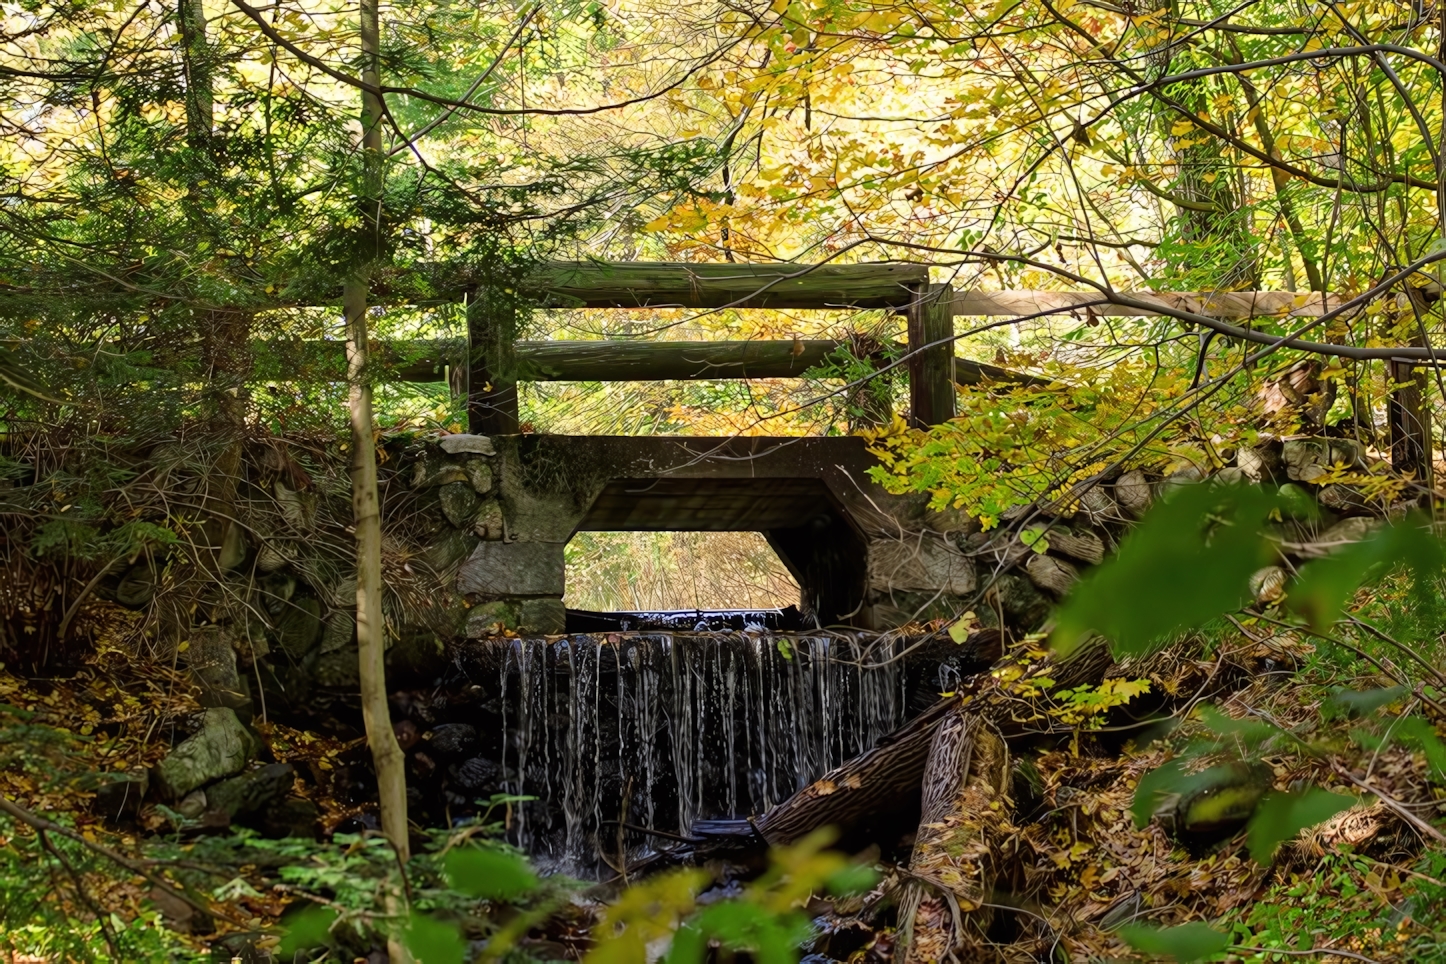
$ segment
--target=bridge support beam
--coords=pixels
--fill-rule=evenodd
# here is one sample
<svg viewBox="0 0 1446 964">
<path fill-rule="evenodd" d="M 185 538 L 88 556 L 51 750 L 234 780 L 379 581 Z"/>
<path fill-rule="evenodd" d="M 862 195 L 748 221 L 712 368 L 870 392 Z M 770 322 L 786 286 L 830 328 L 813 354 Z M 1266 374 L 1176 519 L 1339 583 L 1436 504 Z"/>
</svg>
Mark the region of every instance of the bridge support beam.
<svg viewBox="0 0 1446 964">
<path fill-rule="evenodd" d="M 468 341 L 466 390 L 469 432 L 480 435 L 510 435 L 518 432 L 517 367 L 515 353 L 515 341 L 517 330 L 517 311 L 513 300 L 495 286 L 488 285 L 480 288 L 470 296 L 466 308 Z"/>
<path fill-rule="evenodd" d="M 956 414 L 952 300 L 953 292 L 949 285 L 927 284 L 919 287 L 916 299 L 909 307 L 907 317 L 911 411 L 911 422 L 922 428 L 946 422 Z"/>
</svg>

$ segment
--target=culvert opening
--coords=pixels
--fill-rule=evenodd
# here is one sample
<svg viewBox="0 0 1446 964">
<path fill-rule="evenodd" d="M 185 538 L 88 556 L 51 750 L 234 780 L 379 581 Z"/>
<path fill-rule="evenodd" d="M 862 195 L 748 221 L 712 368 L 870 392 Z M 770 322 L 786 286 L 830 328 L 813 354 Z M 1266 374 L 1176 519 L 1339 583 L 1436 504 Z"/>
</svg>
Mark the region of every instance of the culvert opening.
<svg viewBox="0 0 1446 964">
<path fill-rule="evenodd" d="M 575 534 L 565 550 L 567 626 L 569 633 L 640 630 L 712 631 L 756 626 L 777 630 L 801 628 L 798 582 L 761 532 L 660 531 L 603 532 L 585 531 Z"/>
</svg>

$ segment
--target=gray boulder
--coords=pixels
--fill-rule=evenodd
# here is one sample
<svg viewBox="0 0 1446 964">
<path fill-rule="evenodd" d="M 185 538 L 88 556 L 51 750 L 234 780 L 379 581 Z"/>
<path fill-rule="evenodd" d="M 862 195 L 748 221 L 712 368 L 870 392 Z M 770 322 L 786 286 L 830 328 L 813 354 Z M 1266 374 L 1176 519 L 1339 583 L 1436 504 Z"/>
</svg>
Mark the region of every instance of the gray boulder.
<svg viewBox="0 0 1446 964">
<path fill-rule="evenodd" d="M 280 799 L 290 790 L 294 781 L 295 771 L 291 764 L 273 763 L 221 781 L 205 790 L 206 802 L 205 810 L 209 814 L 224 814 L 228 823 L 261 810 L 273 801 Z"/>
<path fill-rule="evenodd" d="M 205 711 L 201 728 L 194 734 L 175 746 L 156 768 L 155 775 L 159 786 L 169 799 L 180 799 L 196 789 L 214 781 L 240 772 L 259 748 L 258 740 L 241 722 L 230 707 L 216 707 Z"/>
</svg>

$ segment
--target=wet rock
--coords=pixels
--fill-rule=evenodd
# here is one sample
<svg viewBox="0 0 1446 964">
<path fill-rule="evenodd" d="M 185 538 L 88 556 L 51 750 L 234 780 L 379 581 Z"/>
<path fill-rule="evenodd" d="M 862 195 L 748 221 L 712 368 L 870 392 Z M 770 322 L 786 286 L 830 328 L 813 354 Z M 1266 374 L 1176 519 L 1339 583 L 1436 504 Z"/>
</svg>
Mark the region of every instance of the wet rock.
<svg viewBox="0 0 1446 964">
<path fill-rule="evenodd" d="M 544 635 L 556 635 L 565 632 L 566 622 L 566 612 L 564 603 L 559 596 L 524 599 L 519 606 L 519 627 L 522 632 Z"/>
<path fill-rule="evenodd" d="M 1078 578 L 1078 570 L 1069 563 L 1048 555 L 1034 554 L 1026 563 L 1024 568 L 1031 581 L 1037 586 L 1055 594 L 1061 596 L 1068 592 Z"/>
<path fill-rule="evenodd" d="M 321 603 L 316 597 L 306 596 L 291 599 L 275 619 L 274 639 L 277 647 L 294 661 L 300 661 L 316 646 L 322 634 Z"/>
<path fill-rule="evenodd" d="M 1141 470 L 1132 470 L 1123 474 L 1115 483 L 1115 496 L 1120 506 L 1133 517 L 1138 518 L 1148 509 L 1153 499 L 1153 489 Z"/>
<path fill-rule="evenodd" d="M 479 496 L 469 482 L 454 482 L 442 486 L 438 491 L 443 514 L 454 527 L 461 527 L 470 524 L 478 506 Z"/>
<path fill-rule="evenodd" d="M 156 768 L 155 775 L 159 788 L 171 799 L 179 799 L 205 784 L 238 773 L 258 750 L 258 740 L 241 722 L 230 707 L 219 707 L 206 710 L 199 730 L 172 749 Z"/>
<path fill-rule="evenodd" d="M 492 456 L 496 455 L 495 445 L 490 437 L 480 435 L 464 434 L 443 435 L 439 441 L 440 447 L 449 454 L 475 454 L 487 456 Z"/>
<path fill-rule="evenodd" d="M 250 719 L 251 707 L 249 683 L 239 672 L 232 635 L 229 629 L 219 626 L 205 626 L 191 631 L 184 656 L 187 668 L 200 689 L 200 701 L 203 706 L 216 707 L 229 707 L 246 719 Z"/>
<path fill-rule="evenodd" d="M 504 518 L 501 504 L 495 499 L 489 499 L 482 502 L 473 520 L 473 532 L 482 539 L 497 541 L 505 538 Z"/>
<path fill-rule="evenodd" d="M 1257 483 L 1269 483 L 1283 481 L 1284 467 L 1281 457 L 1281 447 L 1279 442 L 1268 441 L 1252 447 L 1243 447 L 1237 452 L 1236 459 L 1237 465 L 1248 480 Z"/>
<path fill-rule="evenodd" d="M 1295 481 L 1310 482 L 1325 475 L 1331 464 L 1329 440 L 1316 438 L 1288 439 L 1283 445 L 1282 458 L 1288 478 Z"/>
<path fill-rule="evenodd" d="M 517 608 L 507 601 L 495 600 L 469 608 L 467 618 L 463 625 L 463 635 L 470 639 L 484 639 L 488 636 L 500 636 L 504 630 L 516 630 L 521 622 Z"/>
<path fill-rule="evenodd" d="M 426 489 L 456 483 L 468 483 L 467 475 L 462 466 L 453 462 L 432 458 L 423 458 L 416 463 L 412 483 L 414 489 Z"/>
<path fill-rule="evenodd" d="M 224 814 L 227 823 L 257 812 L 273 801 L 285 795 L 291 787 L 295 776 L 294 768 L 290 764 L 273 763 L 219 782 L 205 790 L 207 814 Z"/>
<path fill-rule="evenodd" d="M 476 744 L 478 737 L 477 729 L 469 724 L 453 723 L 438 726 L 431 731 L 430 747 L 438 753 L 450 756 L 462 756 Z"/>
<path fill-rule="evenodd" d="M 403 752 L 409 751 L 421 738 L 421 734 L 416 725 L 411 720 L 404 720 L 393 723 L 393 730 L 399 746 Z"/>
<path fill-rule="evenodd" d="M 464 463 L 463 468 L 467 475 L 468 482 L 479 496 L 488 494 L 491 490 L 493 485 L 493 473 L 491 467 L 481 459 L 471 459 Z"/>
<path fill-rule="evenodd" d="M 264 810 L 258 823 L 262 833 L 273 839 L 292 837 L 303 838 L 315 838 L 319 835 L 321 812 L 315 803 L 301 797 L 291 796 L 273 802 Z"/>
<path fill-rule="evenodd" d="M 500 786 L 504 774 L 501 766 L 493 760 L 481 757 L 475 757 L 465 761 L 453 770 L 453 777 L 457 785 L 465 789 L 476 792 L 495 789 Z"/>
<path fill-rule="evenodd" d="M 434 632 L 423 627 L 405 627 L 386 652 L 385 661 L 388 674 L 390 678 L 411 677 L 433 679 L 445 669 L 446 662 L 444 645 Z"/>
</svg>

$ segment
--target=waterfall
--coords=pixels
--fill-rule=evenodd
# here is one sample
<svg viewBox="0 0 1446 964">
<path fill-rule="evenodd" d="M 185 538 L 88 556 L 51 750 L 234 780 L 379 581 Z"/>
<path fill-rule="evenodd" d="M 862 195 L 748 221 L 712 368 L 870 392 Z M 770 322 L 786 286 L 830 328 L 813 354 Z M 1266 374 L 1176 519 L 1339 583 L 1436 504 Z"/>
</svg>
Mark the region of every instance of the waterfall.
<svg viewBox="0 0 1446 964">
<path fill-rule="evenodd" d="M 502 640 L 481 644 L 502 650 L 485 663 L 499 675 L 487 684 L 500 694 L 502 767 L 506 793 L 537 798 L 514 807 L 510 831 L 513 841 L 539 859 L 572 873 L 597 871 L 599 850 L 615 866 L 623 854 L 630 862 L 651 853 L 659 841 L 634 831 L 619 833 L 619 821 L 682 834 L 700 819 L 756 816 L 873 744 L 903 722 L 906 705 L 904 669 L 876 640 L 847 635 L 616 633 Z"/>
</svg>

